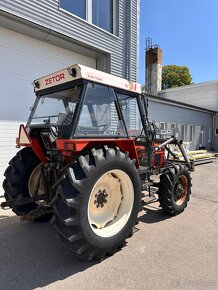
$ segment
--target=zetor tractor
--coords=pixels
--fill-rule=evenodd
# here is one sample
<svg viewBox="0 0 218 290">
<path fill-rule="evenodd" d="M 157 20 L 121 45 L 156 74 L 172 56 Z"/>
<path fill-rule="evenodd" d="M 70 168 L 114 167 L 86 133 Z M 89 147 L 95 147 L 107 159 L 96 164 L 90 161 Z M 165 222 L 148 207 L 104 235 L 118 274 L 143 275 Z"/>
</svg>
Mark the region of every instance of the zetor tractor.
<svg viewBox="0 0 218 290">
<path fill-rule="evenodd" d="M 148 120 L 147 97 L 142 92 L 139 84 L 80 65 L 75 65 L 34 81 L 36 98 L 26 125 L 21 125 L 17 142 L 17 148 L 23 147 L 9 163 L 9 167 L 5 170 L 5 179 L 3 184 L 6 202 L 2 203 L 2 208 L 11 207 L 16 214 L 24 219 L 35 220 L 51 219 L 53 225 L 64 244 L 76 255 L 89 260 L 96 259 L 102 260 L 106 255 L 111 255 L 125 244 L 125 240 L 133 234 L 133 229 L 137 222 L 137 217 L 140 210 L 143 196 L 142 191 L 146 190 L 150 192 L 151 187 L 156 188 L 160 206 L 166 214 L 176 215 L 182 212 L 187 205 L 191 191 L 190 171 L 195 169 L 188 159 L 181 141 L 174 137 L 174 132 L 169 140 L 156 138 L 157 128 Z M 168 144 L 173 144 L 179 148 L 183 156 L 183 160 L 178 160 Z M 158 181 L 154 175 L 159 176 Z"/>
</svg>

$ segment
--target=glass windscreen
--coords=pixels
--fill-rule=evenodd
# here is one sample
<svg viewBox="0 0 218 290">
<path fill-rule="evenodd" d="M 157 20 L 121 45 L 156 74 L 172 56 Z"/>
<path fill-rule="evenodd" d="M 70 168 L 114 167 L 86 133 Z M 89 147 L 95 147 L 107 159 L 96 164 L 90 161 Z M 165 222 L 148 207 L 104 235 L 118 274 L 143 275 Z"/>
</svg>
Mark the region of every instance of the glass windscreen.
<svg viewBox="0 0 218 290">
<path fill-rule="evenodd" d="M 129 137 L 130 136 L 136 137 L 142 134 L 142 126 L 139 111 L 136 98 L 123 94 L 119 93 L 117 94 L 119 101 L 120 105 L 124 119 L 128 133 Z"/>
<path fill-rule="evenodd" d="M 119 115 L 117 110 L 117 106 L 115 94 L 113 89 L 105 86 L 95 84 L 95 86 L 89 86 L 87 91 L 79 121 L 75 135 L 78 136 L 95 136 L 99 136 L 112 135 L 127 136 L 124 128 L 123 123 Z"/>
<path fill-rule="evenodd" d="M 72 122 L 76 105 L 80 94 L 81 88 L 78 86 L 66 90 L 52 93 L 39 97 L 33 108 L 33 113 L 32 113 L 29 121 L 31 125 L 53 125 L 57 126 L 64 125 L 70 125 Z"/>
</svg>

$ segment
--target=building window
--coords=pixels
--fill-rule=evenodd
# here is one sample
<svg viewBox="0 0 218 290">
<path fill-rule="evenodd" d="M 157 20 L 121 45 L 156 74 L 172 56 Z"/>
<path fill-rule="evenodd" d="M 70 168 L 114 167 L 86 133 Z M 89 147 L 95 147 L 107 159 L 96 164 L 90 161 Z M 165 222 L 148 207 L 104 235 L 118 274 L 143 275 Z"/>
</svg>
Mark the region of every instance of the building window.
<svg viewBox="0 0 218 290">
<path fill-rule="evenodd" d="M 165 135 L 167 127 L 167 122 L 160 122 L 160 130 L 161 138 L 165 139 L 166 137 L 167 139 L 167 135 Z"/>
<path fill-rule="evenodd" d="M 92 0 L 92 23 L 101 28 L 107 31 L 112 33 L 113 31 L 113 0 Z"/>
<path fill-rule="evenodd" d="M 86 0 L 79 0 L 81 1 L 75 0 L 60 0 L 60 8 L 61 8 L 81 18 L 86 19 Z"/>
<path fill-rule="evenodd" d="M 166 128 L 166 123 L 164 122 L 160 122 L 160 128 L 161 130 L 165 130 Z"/>
<path fill-rule="evenodd" d="M 215 134 L 218 135 L 218 128 L 215 129 Z"/>
<path fill-rule="evenodd" d="M 88 22 L 93 24 L 111 33 L 113 33 L 113 24 L 114 20 L 113 13 L 115 10 L 113 6 L 114 0 L 79 0 L 81 1 L 75 0 L 60 0 L 59 3 L 59 7 L 64 10 L 77 16 L 87 21 Z"/>
<path fill-rule="evenodd" d="M 187 125 L 182 124 L 181 127 L 181 139 L 184 141 L 186 141 L 187 131 Z"/>
<path fill-rule="evenodd" d="M 204 144 L 205 140 L 205 126 L 201 126 L 201 144 L 206 145 Z"/>
</svg>

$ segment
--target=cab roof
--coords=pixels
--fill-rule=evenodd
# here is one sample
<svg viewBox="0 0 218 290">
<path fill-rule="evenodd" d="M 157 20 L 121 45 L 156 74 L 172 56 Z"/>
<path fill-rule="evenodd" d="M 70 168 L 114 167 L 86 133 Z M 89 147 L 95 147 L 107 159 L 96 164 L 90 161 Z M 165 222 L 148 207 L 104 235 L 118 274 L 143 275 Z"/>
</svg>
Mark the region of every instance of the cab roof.
<svg viewBox="0 0 218 290">
<path fill-rule="evenodd" d="M 95 69 L 84 66 L 79 64 L 76 64 L 56 72 L 35 80 L 34 83 L 35 88 L 35 92 L 39 92 L 39 91 L 60 85 L 77 80 L 82 79 L 106 85 L 128 91 L 140 94 L 142 93 L 142 87 L 140 84 L 133 82 L 127 80 Z"/>
</svg>

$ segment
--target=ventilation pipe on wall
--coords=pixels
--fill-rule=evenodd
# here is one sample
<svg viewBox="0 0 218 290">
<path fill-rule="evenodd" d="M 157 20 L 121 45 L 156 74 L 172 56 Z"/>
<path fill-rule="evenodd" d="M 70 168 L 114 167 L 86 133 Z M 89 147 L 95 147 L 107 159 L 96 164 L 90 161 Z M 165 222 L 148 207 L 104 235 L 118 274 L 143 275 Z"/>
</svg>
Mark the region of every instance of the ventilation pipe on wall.
<svg viewBox="0 0 218 290">
<path fill-rule="evenodd" d="M 137 64 L 136 77 L 136 81 L 139 82 L 139 78 L 140 66 L 139 67 L 140 61 L 140 0 L 137 0 Z"/>
<path fill-rule="evenodd" d="M 127 69 L 126 74 L 127 72 L 127 78 L 131 81 L 138 81 L 139 73 L 139 54 L 140 24 L 140 0 L 137 0 L 137 9 L 135 12 L 135 5 L 132 5 L 134 1 L 130 0 L 128 1 L 127 2 L 128 7 L 127 28 L 127 41 L 128 39 L 127 46 Z M 136 68 L 135 65 L 135 48 L 132 48 L 132 43 L 134 43 L 133 35 L 135 37 L 136 35 L 137 39 L 136 62 Z M 135 26 L 135 21 L 137 21 L 137 23 Z M 134 18 L 137 16 L 137 19 Z M 134 30 L 137 29 L 137 31 Z"/>
<path fill-rule="evenodd" d="M 216 119 L 218 115 L 218 113 L 215 113 L 213 117 L 212 128 L 212 149 L 215 150 L 216 143 L 215 140 L 215 132 L 216 124 L 215 126 L 216 122 Z"/>
<path fill-rule="evenodd" d="M 128 72 L 128 77 L 131 82 L 132 80 L 132 23 L 133 25 L 132 20 L 132 8 L 133 10 L 132 4 L 132 0 L 129 0 L 129 55 Z"/>
</svg>

